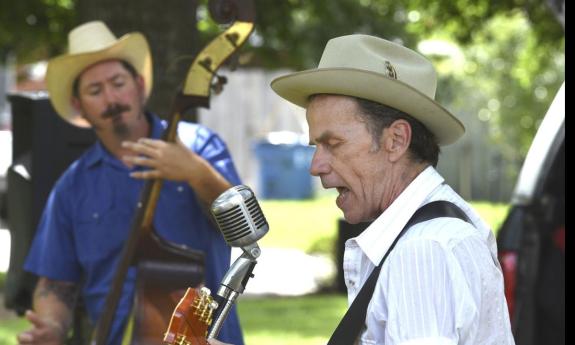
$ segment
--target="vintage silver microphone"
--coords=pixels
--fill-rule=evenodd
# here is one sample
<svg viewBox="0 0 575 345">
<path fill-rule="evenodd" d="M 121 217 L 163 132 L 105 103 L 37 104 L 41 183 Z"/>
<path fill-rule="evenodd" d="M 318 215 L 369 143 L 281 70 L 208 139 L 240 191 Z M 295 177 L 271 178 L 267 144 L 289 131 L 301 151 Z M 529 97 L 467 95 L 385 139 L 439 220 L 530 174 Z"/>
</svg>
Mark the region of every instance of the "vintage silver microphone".
<svg viewBox="0 0 575 345">
<path fill-rule="evenodd" d="M 257 242 L 261 238 L 269 231 L 269 226 L 257 201 L 255 195 L 249 187 L 244 185 L 237 185 L 224 192 L 212 203 L 211 212 L 228 245 L 241 248 L 243 252 L 232 265 L 222 280 L 220 287 L 217 293 L 217 301 L 219 305 L 214 321 L 207 338 L 216 338 L 233 304 L 237 298 L 244 290 L 248 280 L 252 275 L 253 269 L 261 252 Z"/>
<path fill-rule="evenodd" d="M 248 250 L 253 247 L 257 248 L 257 241 L 265 235 L 269 230 L 269 226 L 257 201 L 253 192 L 248 186 L 243 185 L 239 185 L 230 188 L 219 196 L 212 204 L 211 212 L 215 219 L 219 228 L 228 244 L 232 247 L 239 247 L 245 250 Z"/>
</svg>

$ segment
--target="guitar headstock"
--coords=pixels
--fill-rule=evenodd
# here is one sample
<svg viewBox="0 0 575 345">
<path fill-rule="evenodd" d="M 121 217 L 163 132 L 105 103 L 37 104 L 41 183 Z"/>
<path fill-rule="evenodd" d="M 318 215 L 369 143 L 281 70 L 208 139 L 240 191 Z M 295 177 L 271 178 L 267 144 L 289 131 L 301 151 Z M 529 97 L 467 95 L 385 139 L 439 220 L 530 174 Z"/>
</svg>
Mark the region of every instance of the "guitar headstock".
<svg viewBox="0 0 575 345">
<path fill-rule="evenodd" d="M 164 343 L 172 345 L 207 345 L 206 339 L 209 326 L 211 325 L 213 313 L 217 307 L 217 303 L 212 299 L 210 289 L 203 287 L 200 289 L 188 288 L 185 294 L 176 307 L 173 313 L 167 330 L 164 336 Z"/>
</svg>

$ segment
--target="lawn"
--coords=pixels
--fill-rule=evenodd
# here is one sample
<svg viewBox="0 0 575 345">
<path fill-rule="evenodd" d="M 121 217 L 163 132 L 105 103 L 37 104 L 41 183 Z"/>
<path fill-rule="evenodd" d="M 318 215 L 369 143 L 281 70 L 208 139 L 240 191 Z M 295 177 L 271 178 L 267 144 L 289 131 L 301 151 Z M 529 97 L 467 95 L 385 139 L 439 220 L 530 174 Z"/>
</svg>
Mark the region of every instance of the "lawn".
<svg viewBox="0 0 575 345">
<path fill-rule="evenodd" d="M 298 297 L 254 298 L 246 298 L 238 302 L 238 310 L 247 345 L 266 345 L 270 344 L 279 345 L 310 345 L 325 344 L 347 309 L 347 298 L 343 295 L 309 295 Z"/>
<path fill-rule="evenodd" d="M 0 345 L 16 345 L 16 335 L 27 328 L 27 323 L 25 320 L 10 316 L 11 317 L 5 318 L 0 318 Z"/>
<path fill-rule="evenodd" d="M 346 297 L 342 295 L 311 295 L 298 297 L 276 297 L 240 298 L 238 302 L 238 308 L 246 345 L 267 345 L 271 344 L 278 345 L 308 345 L 325 344 L 345 312 L 347 306 Z M 16 334 L 28 328 L 27 322 L 23 319 L 11 317 L 5 319 L 0 319 L 0 345 L 16 345 Z"/>
<path fill-rule="evenodd" d="M 342 295 L 323 294 L 297 297 L 248 297 L 241 296 L 238 302 L 238 309 L 247 345 L 262 345 L 266 344 L 283 345 L 301 344 L 306 345 L 325 344 L 346 309 L 346 298 Z M 332 256 L 337 234 L 337 224 L 342 212 L 335 206 L 333 194 L 327 193 L 314 199 L 293 201 L 287 200 L 260 200 L 261 207 L 270 225 L 270 231 L 260 242 L 261 247 L 270 247 L 298 248 L 309 253 L 321 253 Z M 473 205 L 493 229 L 498 229 L 508 210 L 508 205 L 478 202 Z M 14 317 L 4 318 L 0 317 L 0 345 L 15 345 L 15 335 L 27 327 L 26 321 Z"/>
<path fill-rule="evenodd" d="M 304 200 L 259 200 L 263 212 L 270 226 L 269 233 L 259 242 L 261 246 L 292 248 L 297 248 L 309 253 L 318 253 L 327 254 L 332 253 L 337 239 L 338 228 L 338 221 L 342 216 L 342 211 L 335 206 L 335 193 L 327 192 L 314 199 Z M 497 204 L 485 202 L 471 202 L 473 206 L 482 217 L 491 227 L 495 232 L 500 227 L 508 210 L 508 204 Z"/>
<path fill-rule="evenodd" d="M 269 233 L 259 242 L 262 247 L 296 248 L 309 253 L 329 253 L 333 249 L 337 234 L 337 223 L 342 214 L 340 210 L 335 206 L 335 196 L 331 194 L 325 194 L 317 198 L 306 200 L 260 200 L 261 207 L 270 227 Z"/>
</svg>

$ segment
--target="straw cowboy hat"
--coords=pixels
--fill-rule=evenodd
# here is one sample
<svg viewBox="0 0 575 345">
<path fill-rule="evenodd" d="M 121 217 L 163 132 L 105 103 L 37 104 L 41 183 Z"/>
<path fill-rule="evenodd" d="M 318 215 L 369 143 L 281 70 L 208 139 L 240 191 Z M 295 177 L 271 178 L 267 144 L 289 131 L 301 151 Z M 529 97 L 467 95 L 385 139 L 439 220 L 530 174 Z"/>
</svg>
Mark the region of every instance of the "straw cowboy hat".
<svg viewBox="0 0 575 345">
<path fill-rule="evenodd" d="M 111 59 L 120 59 L 130 63 L 144 79 L 146 96 L 149 96 L 152 85 L 152 61 L 149 47 L 144 35 L 136 32 L 125 35 L 118 39 L 102 21 L 93 21 L 81 25 L 72 30 L 68 36 L 68 53 L 54 58 L 49 61 L 46 74 L 46 83 L 52 104 L 59 115 L 65 119 L 69 120 L 77 114 L 71 104 L 73 83 L 80 73 L 88 67 L 98 62 Z"/>
<path fill-rule="evenodd" d="M 302 107 L 306 107 L 310 96 L 316 94 L 333 94 L 353 96 L 366 99 L 398 109 L 420 121 L 435 135 L 439 145 L 446 145 L 454 142 L 463 135 L 465 128 L 459 120 L 434 100 L 437 81 L 436 73 L 432 65 L 427 59 L 415 52 L 402 46 L 380 38 L 366 35 L 349 35 L 332 39 L 327 43 L 317 68 L 298 72 L 278 77 L 272 81 L 271 86 L 276 93 L 285 99 Z"/>
</svg>

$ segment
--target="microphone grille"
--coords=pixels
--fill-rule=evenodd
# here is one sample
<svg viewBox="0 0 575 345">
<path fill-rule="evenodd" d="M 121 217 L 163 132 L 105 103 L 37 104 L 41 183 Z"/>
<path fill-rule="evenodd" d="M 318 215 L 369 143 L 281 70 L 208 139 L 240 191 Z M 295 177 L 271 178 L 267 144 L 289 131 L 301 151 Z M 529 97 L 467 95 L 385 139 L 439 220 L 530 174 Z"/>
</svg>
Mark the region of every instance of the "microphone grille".
<svg viewBox="0 0 575 345">
<path fill-rule="evenodd" d="M 255 242 L 266 234 L 269 229 L 268 223 L 254 194 L 249 187 L 242 185 L 238 185 L 229 189 L 217 198 L 212 205 L 211 211 L 227 243 L 231 246 L 244 246 Z"/>
</svg>

